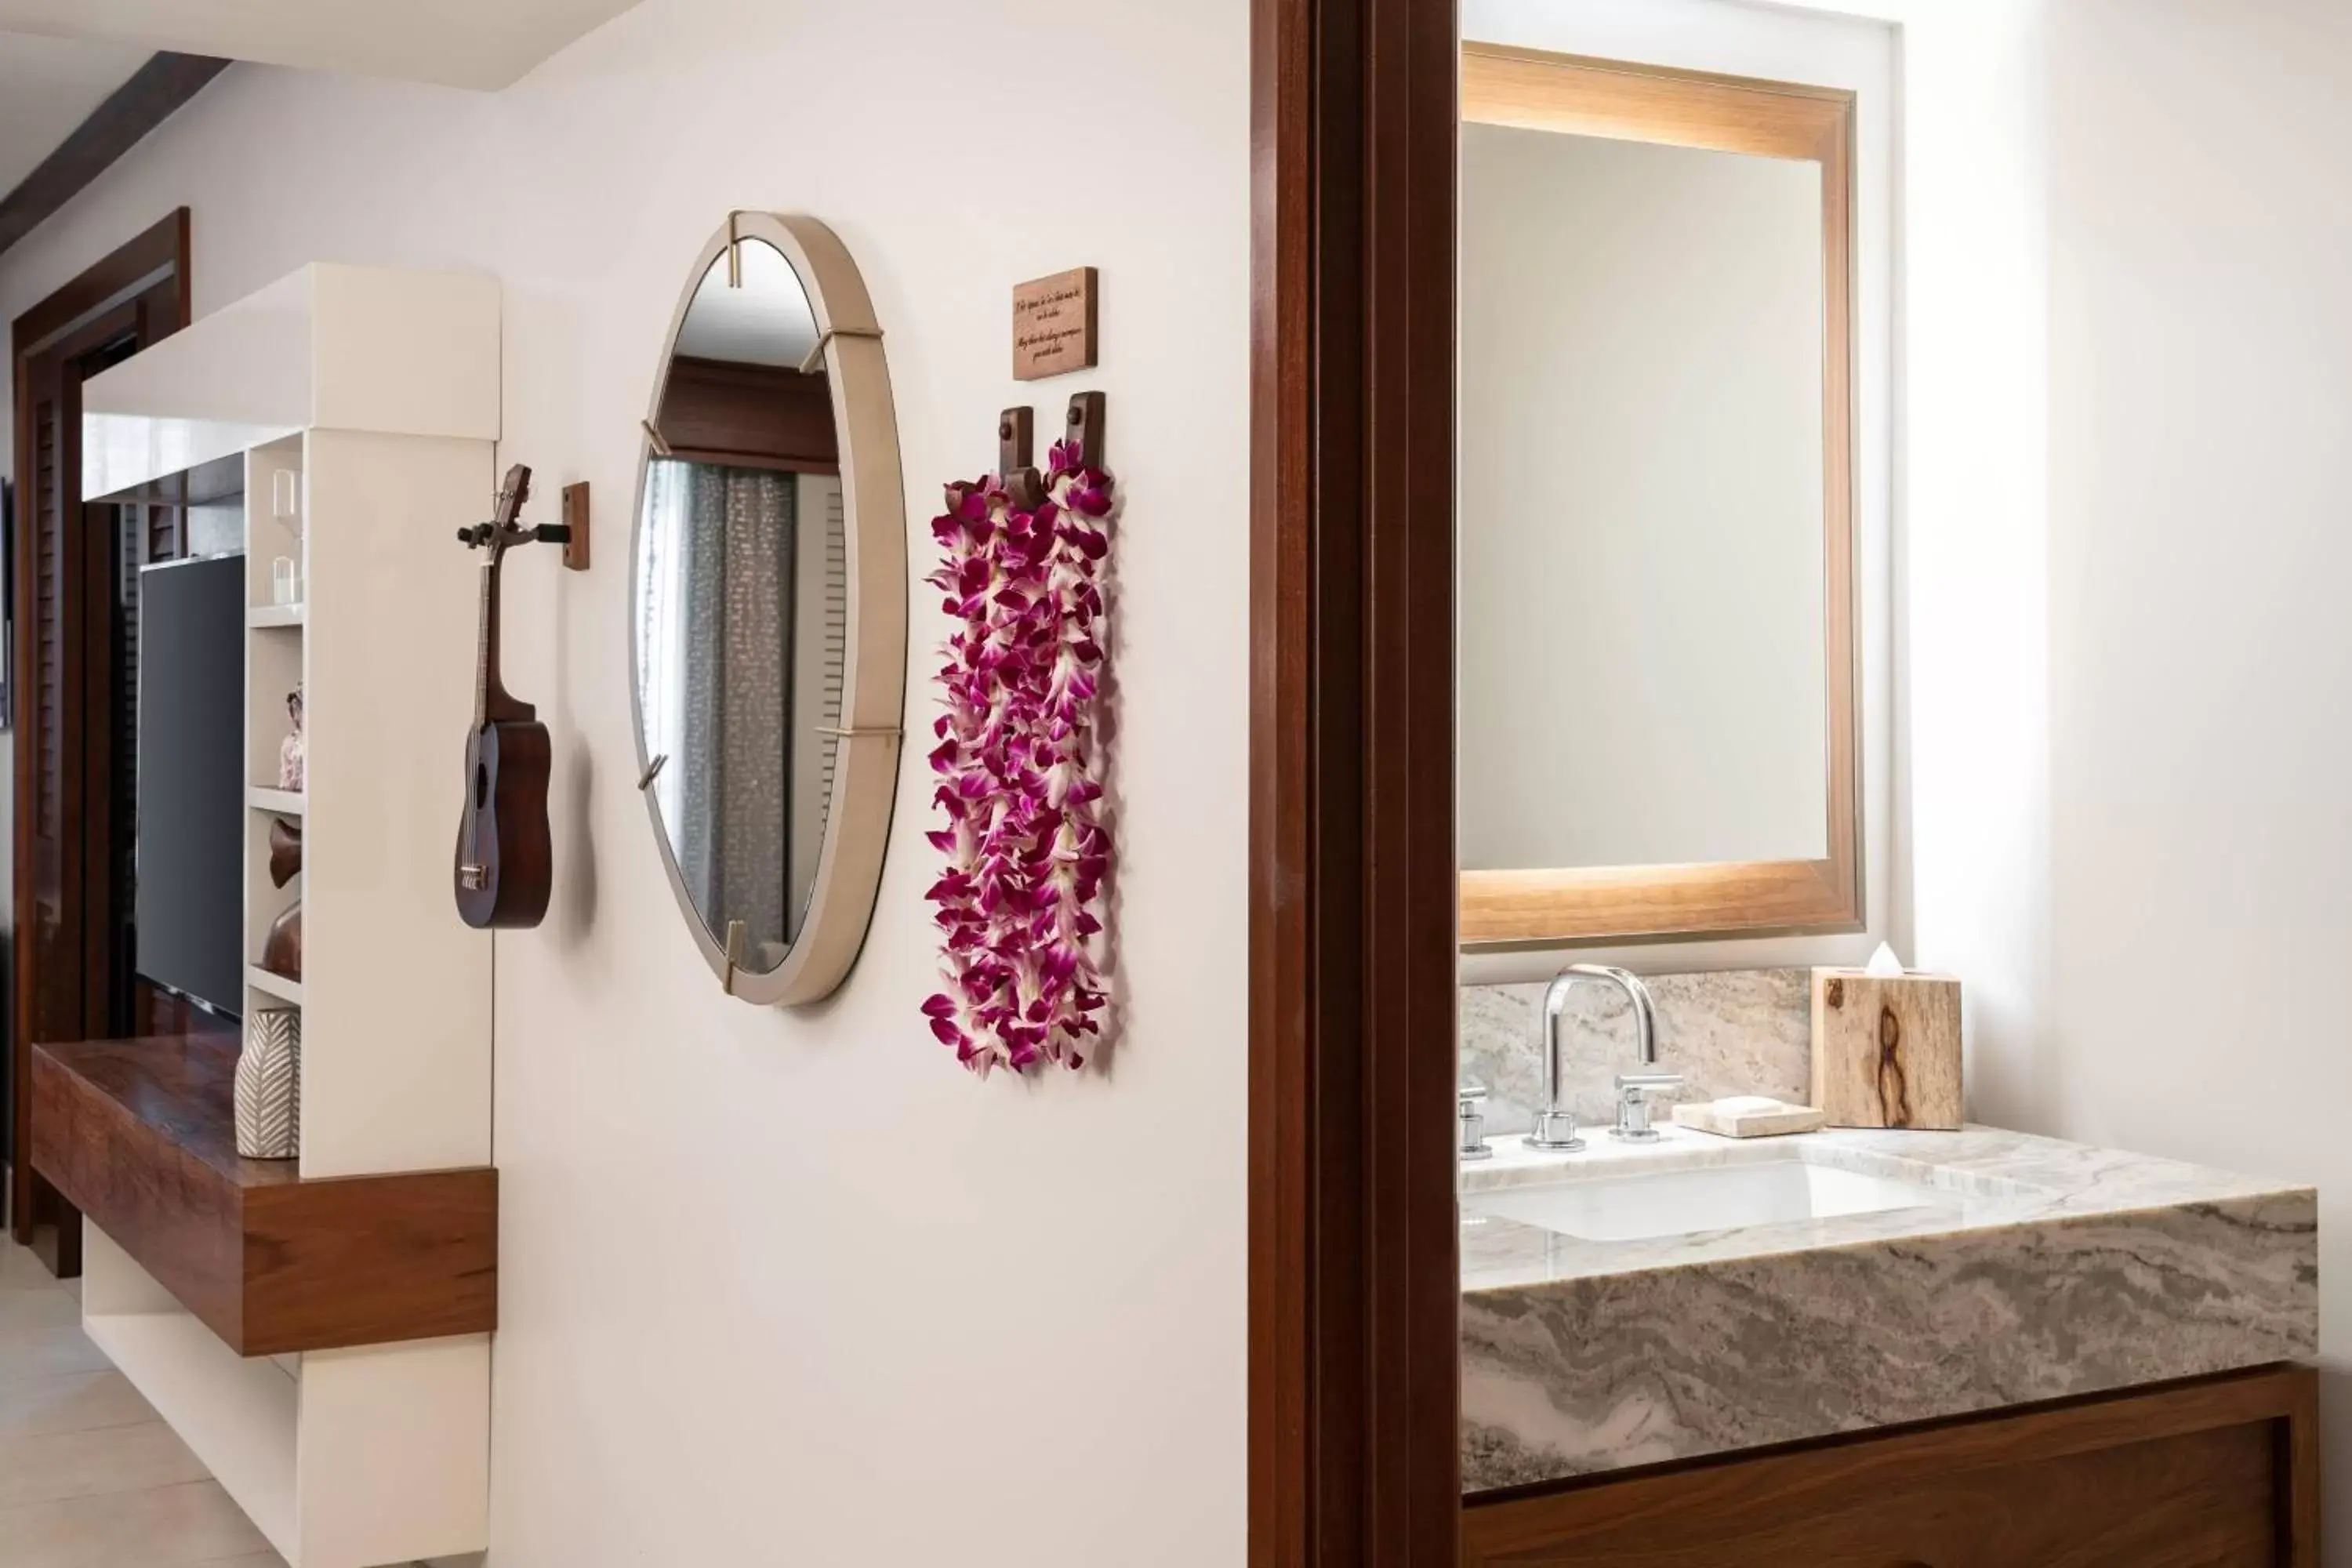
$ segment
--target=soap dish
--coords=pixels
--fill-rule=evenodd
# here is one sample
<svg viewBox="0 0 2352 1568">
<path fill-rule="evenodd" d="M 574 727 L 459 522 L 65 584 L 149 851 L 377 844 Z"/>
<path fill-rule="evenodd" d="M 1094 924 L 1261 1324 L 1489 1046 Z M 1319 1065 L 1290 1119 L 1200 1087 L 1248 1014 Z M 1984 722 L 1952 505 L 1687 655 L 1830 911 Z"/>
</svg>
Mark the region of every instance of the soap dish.
<svg viewBox="0 0 2352 1568">
<path fill-rule="evenodd" d="M 1729 1138 L 1752 1138 L 1807 1132 L 1821 1129 L 1827 1121 L 1823 1110 L 1759 1096 L 1741 1096 L 1709 1102 L 1676 1104 L 1673 1109 L 1675 1124 Z"/>
</svg>

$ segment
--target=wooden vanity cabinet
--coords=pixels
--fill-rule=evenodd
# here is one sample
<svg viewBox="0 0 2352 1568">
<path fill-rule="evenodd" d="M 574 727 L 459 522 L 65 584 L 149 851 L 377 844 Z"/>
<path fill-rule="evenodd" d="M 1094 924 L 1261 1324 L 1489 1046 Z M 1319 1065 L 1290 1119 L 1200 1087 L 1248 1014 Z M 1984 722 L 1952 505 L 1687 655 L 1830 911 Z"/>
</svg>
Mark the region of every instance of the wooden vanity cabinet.
<svg viewBox="0 0 2352 1568">
<path fill-rule="evenodd" d="M 1548 1491 L 1466 1500 L 1462 1568 L 2319 1568 L 2318 1451 L 2315 1373 L 2292 1364 L 1742 1456 L 1729 1456 L 1575 1482 Z"/>
</svg>

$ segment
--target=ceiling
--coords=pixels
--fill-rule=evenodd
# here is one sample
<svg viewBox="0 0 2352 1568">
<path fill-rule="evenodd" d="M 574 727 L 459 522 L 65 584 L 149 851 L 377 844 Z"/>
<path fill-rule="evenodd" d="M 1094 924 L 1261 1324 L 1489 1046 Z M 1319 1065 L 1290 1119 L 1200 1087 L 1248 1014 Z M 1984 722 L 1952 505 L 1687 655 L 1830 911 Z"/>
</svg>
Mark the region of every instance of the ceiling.
<svg viewBox="0 0 2352 1568">
<path fill-rule="evenodd" d="M 19 52 L 12 32 L 115 46 L 131 57 L 117 83 L 149 52 L 165 50 L 486 89 L 503 89 L 559 49 L 631 6 L 635 0 L 0 0 L 0 53 Z M 0 95 L 8 92 L 13 60 L 0 58 Z M 0 141 L 0 159 L 14 155 L 14 148 Z M 0 124 L 7 124 L 10 110 L 0 106 Z M 0 177 L 0 192 L 15 183 Z"/>
<path fill-rule="evenodd" d="M 139 45 L 25 36 L 0 30 L 0 196 L 10 191 L 93 110 L 144 63 L 152 50 Z"/>
</svg>

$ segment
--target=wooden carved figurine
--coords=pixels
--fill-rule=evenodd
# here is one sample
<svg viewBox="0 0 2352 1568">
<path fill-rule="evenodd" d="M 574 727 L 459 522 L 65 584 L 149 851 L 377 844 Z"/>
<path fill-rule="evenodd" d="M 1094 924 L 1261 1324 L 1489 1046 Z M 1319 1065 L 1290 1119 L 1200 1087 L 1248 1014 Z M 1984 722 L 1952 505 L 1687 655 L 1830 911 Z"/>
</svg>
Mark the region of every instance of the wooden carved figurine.
<svg viewBox="0 0 2352 1568">
<path fill-rule="evenodd" d="M 299 983 L 302 968 L 301 899 L 298 897 L 273 922 L 265 940 L 260 967 Z M 283 889 L 301 869 L 303 840 L 301 826 L 278 817 L 272 822 L 269 833 L 268 871 L 273 886 Z"/>
</svg>

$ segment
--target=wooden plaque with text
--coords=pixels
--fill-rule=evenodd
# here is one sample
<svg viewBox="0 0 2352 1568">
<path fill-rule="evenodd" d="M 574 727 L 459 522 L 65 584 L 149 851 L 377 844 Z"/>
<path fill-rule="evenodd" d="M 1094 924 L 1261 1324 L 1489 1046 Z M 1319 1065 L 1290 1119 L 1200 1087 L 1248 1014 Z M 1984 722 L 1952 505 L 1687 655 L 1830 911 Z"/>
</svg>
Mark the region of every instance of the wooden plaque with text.
<svg viewBox="0 0 2352 1568">
<path fill-rule="evenodd" d="M 1095 268 L 1085 267 L 1015 285 L 1013 295 L 1013 375 L 1021 381 L 1035 380 L 1094 366 L 1097 363 L 1097 276 Z"/>
</svg>

